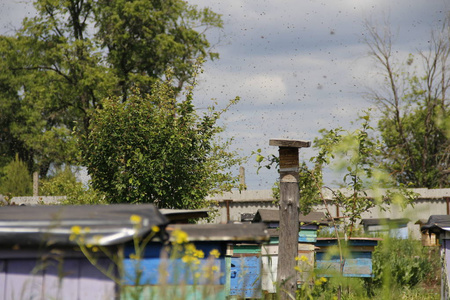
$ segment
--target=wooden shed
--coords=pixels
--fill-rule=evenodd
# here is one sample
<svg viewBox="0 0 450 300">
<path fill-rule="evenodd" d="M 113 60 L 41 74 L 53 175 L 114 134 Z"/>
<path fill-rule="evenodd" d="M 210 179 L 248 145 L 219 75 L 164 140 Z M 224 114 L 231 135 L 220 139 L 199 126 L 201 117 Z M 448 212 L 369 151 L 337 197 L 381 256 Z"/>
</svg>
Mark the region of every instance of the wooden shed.
<svg viewBox="0 0 450 300">
<path fill-rule="evenodd" d="M 152 205 L 110 205 L 106 206 L 8 206 L 0 207 L 0 287 L 0 299 L 96 299 L 117 299 L 120 293 L 118 283 L 114 279 L 120 277 L 116 264 L 124 245 L 133 240 L 133 237 L 142 237 L 151 232 L 153 226 L 160 227 L 160 239 L 164 239 L 164 228 L 169 221 Z M 110 256 L 101 251 L 92 254 L 95 266 L 79 251 L 78 242 L 73 234 L 82 234 L 85 244 L 89 244 L 93 247 L 104 247 L 109 250 Z M 140 220 L 140 226 L 136 226 L 132 216 Z"/>
<path fill-rule="evenodd" d="M 261 222 L 267 225 L 270 236 L 270 243 L 262 245 L 261 252 L 262 271 L 261 282 L 262 290 L 268 293 L 276 293 L 277 272 L 279 239 L 279 225 L 280 215 L 279 210 L 259 209 L 254 218 L 253 222 L 257 223 Z M 317 230 L 321 227 L 330 225 L 324 213 L 318 212 L 312 212 L 307 215 L 299 214 L 299 228 L 300 228 L 298 240 L 298 267 L 299 271 L 298 284 L 301 284 L 309 279 L 314 265 L 315 243 L 317 239 Z"/>
<path fill-rule="evenodd" d="M 346 252 L 351 254 L 348 256 L 344 256 L 344 261 L 343 276 L 348 277 L 373 277 L 372 266 L 372 254 L 374 250 L 381 238 L 363 238 L 355 237 L 346 242 L 344 239 L 340 240 L 342 247 L 347 247 Z M 335 276 L 340 273 L 341 260 L 336 248 L 337 244 L 337 238 L 318 238 L 316 244 L 316 274 L 326 277 Z M 333 247 L 335 251 L 330 251 Z"/>
</svg>

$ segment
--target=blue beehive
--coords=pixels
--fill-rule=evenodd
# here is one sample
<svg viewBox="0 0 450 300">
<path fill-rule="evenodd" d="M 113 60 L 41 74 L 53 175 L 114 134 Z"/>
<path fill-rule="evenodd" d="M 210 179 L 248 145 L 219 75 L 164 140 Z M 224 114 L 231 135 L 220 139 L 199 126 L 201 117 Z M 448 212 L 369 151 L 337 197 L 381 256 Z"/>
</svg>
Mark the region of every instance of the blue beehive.
<svg viewBox="0 0 450 300">
<path fill-rule="evenodd" d="M 253 244 L 237 244 L 233 246 L 233 253 L 231 258 L 230 277 L 230 290 L 229 295 L 244 298 L 261 298 L 261 289 L 262 291 L 261 282 L 261 246 Z"/>
<path fill-rule="evenodd" d="M 253 222 L 260 222 L 265 223 L 268 227 L 268 231 L 270 235 L 270 242 L 262 246 L 262 270 L 260 278 L 261 282 L 261 288 L 267 293 L 276 293 L 276 289 L 278 261 L 279 233 L 279 226 L 280 214 L 279 210 L 263 209 L 259 209 L 254 217 Z M 307 262 L 299 260 L 298 265 L 300 271 L 298 275 L 298 284 L 302 284 L 310 277 L 314 260 L 314 243 L 317 238 L 317 231 L 320 226 L 328 226 L 329 223 L 324 213 L 318 212 L 312 212 L 307 215 L 299 214 L 299 228 L 300 228 L 298 240 L 298 257 L 303 259 L 306 258 Z"/>
<path fill-rule="evenodd" d="M 347 243 L 343 240 L 340 240 L 344 247 L 348 247 L 347 251 L 343 251 L 346 253 L 350 252 L 350 255 L 344 258 L 343 276 L 348 277 L 373 277 L 372 266 L 372 254 L 375 247 L 381 239 L 379 238 L 351 238 Z M 328 277 L 338 275 L 340 271 L 341 262 L 340 257 L 337 253 L 330 253 L 330 248 L 337 245 L 337 238 L 317 238 L 316 247 L 316 264 L 317 274 L 321 276 Z"/>
<path fill-rule="evenodd" d="M 236 269 L 230 269 L 230 256 L 226 255 L 230 243 L 256 242 L 260 243 L 269 240 L 263 224 L 205 224 L 203 225 L 170 225 L 166 228 L 173 245 L 167 248 L 157 244 L 148 244 L 141 260 L 137 261 L 129 255 L 134 253 L 134 248 L 130 245 L 125 250 L 124 269 L 125 277 L 125 294 L 122 299 L 135 299 L 134 294 L 138 294 L 138 299 L 168 299 L 172 298 L 185 299 L 225 299 L 230 293 L 230 287 L 235 285 L 231 276 Z M 173 249 L 180 246 L 176 241 L 175 231 L 180 231 L 186 233 L 186 241 L 194 245 L 196 250 L 201 250 L 206 256 L 198 259 L 193 264 L 179 256 L 173 254 Z M 208 257 L 211 250 L 221 254 L 216 258 Z M 187 249 L 187 245 L 183 245 L 183 251 Z"/>
<path fill-rule="evenodd" d="M 100 205 L 96 206 L 10 206 L 0 207 L 0 259 L 0 299 L 110 299 L 117 299 L 119 290 L 120 273 L 116 265 L 121 262 L 118 255 L 121 246 L 132 240 L 134 236 L 141 237 L 151 231 L 152 226 L 160 227 L 162 233 L 168 221 L 153 205 Z M 85 244 L 90 244 L 92 249 L 101 247 L 111 255 L 109 256 L 102 251 L 90 252 L 90 261 L 78 248 L 79 239 L 73 238 L 75 233 L 79 233 Z M 132 216 L 141 221 L 141 226 L 136 226 L 130 218 Z"/>
</svg>

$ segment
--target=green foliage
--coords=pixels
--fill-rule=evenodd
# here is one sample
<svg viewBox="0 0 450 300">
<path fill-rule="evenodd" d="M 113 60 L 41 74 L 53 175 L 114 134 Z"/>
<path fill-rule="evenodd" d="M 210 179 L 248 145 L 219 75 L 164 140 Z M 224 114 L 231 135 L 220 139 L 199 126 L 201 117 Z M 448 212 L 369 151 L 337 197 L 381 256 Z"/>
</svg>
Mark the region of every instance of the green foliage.
<svg viewBox="0 0 450 300">
<path fill-rule="evenodd" d="M 3 168 L 4 177 L 0 177 L 0 193 L 11 197 L 18 196 L 28 196 L 32 195 L 33 191 L 33 187 L 32 178 L 29 172 L 25 163 L 21 160 L 20 160 L 18 155 L 16 155 L 14 160 L 13 160 Z"/>
<path fill-rule="evenodd" d="M 448 95 L 450 85 L 448 81 L 450 74 L 449 64 L 450 50 L 450 19 L 446 18 L 440 30 L 433 33 L 429 40 L 429 49 L 415 56 L 411 54 L 403 64 L 397 62 L 394 49 L 391 43 L 392 37 L 391 33 L 388 29 L 380 33 L 372 24 L 367 24 L 368 38 L 366 42 L 375 61 L 381 68 L 384 81 L 379 91 L 373 91 L 369 96 L 376 103 L 381 116 L 378 123 L 378 129 L 382 142 L 380 161 L 395 178 L 397 182 L 417 188 L 442 188 L 450 186 L 450 121 Z M 419 61 L 421 65 L 419 69 L 414 68 L 415 61 Z"/>
<path fill-rule="evenodd" d="M 14 157 L 16 152 L 26 162 L 30 170 L 39 170 L 42 178 L 46 176 L 51 165 L 74 164 L 76 156 L 76 138 L 88 129 L 90 116 L 93 110 L 101 108 L 100 100 L 111 95 L 121 97 L 124 102 L 131 87 L 139 85 L 143 91 L 149 92 L 156 79 L 164 78 L 166 69 L 172 68 L 175 77 L 174 84 L 178 91 L 191 79 L 198 57 L 218 58 L 217 53 L 211 52 L 205 33 L 209 29 L 223 26 L 220 16 L 207 9 L 199 9 L 180 0 L 161 1 L 157 0 L 80 1 L 76 0 L 34 0 L 37 16 L 24 19 L 20 30 L 13 36 L 0 36 L 0 116 L 1 166 Z"/>
<path fill-rule="evenodd" d="M 153 203 L 162 208 L 200 208 L 206 205 L 205 197 L 220 190 L 230 190 L 238 180 L 226 169 L 239 163 L 234 154 L 227 151 L 228 142 L 222 143 L 215 138 L 223 129 L 215 124 L 220 116 L 228 107 L 221 111 L 216 111 L 213 106 L 202 117 L 197 114 L 192 103 L 192 88 L 187 91 L 184 100 L 177 102 L 171 82 L 160 82 L 155 85 L 152 94 L 142 94 L 138 89 L 132 90 L 126 102 L 116 97 L 109 98 L 102 102 L 103 108 L 93 115 L 88 133 L 83 139 L 83 163 L 87 166 L 94 188 L 106 193 L 108 201 L 115 203 Z M 229 103 L 234 104 L 238 98 Z"/>
<path fill-rule="evenodd" d="M 371 283 L 377 288 L 381 288 L 389 290 L 393 287 L 413 288 L 420 284 L 425 282 L 429 285 L 435 285 L 439 282 L 440 266 L 440 256 L 438 247 L 423 247 L 420 241 L 409 239 L 395 239 L 385 238 L 376 248 L 373 254 L 373 271 L 374 277 Z"/>
<path fill-rule="evenodd" d="M 361 217 L 362 213 L 367 211 L 377 205 L 384 210 L 386 205 L 393 202 L 404 206 L 412 202 L 415 196 L 402 185 L 395 182 L 381 164 L 377 163 L 377 159 L 381 154 L 381 143 L 372 137 L 374 130 L 370 125 L 370 110 L 360 118 L 360 128 L 351 132 L 340 128 L 328 130 L 322 129 L 320 132 L 322 136 L 314 140 L 314 147 L 317 151 L 317 155 L 310 158 L 311 169 L 305 162 L 301 164 L 299 170 L 300 210 L 305 214 L 309 213 L 313 206 L 322 203 L 327 204 L 324 193 L 326 189 L 331 191 L 334 199 L 332 203 L 338 205 L 339 209 L 346 218 L 342 225 L 344 234 L 351 236 L 354 226 Z M 323 173 L 325 168 L 329 168 L 338 174 L 342 174 L 342 178 L 338 183 L 337 190 L 323 185 Z M 268 157 L 266 167 L 270 168 L 274 164 L 279 163 L 275 157 Z M 261 165 L 266 159 L 257 152 L 257 160 Z M 277 185 L 274 189 L 274 196 L 279 198 L 279 189 Z M 373 194 L 373 199 L 369 199 L 367 193 L 370 189 Z"/>
<path fill-rule="evenodd" d="M 72 172 L 71 168 L 66 166 L 63 170 L 59 169 L 53 177 L 41 180 L 39 193 L 43 196 L 66 196 L 66 200 L 62 204 L 76 205 L 89 204 L 106 204 L 105 197 L 100 192 L 96 191 L 91 187 L 84 187 L 82 183 L 77 180 L 75 174 Z"/>
</svg>

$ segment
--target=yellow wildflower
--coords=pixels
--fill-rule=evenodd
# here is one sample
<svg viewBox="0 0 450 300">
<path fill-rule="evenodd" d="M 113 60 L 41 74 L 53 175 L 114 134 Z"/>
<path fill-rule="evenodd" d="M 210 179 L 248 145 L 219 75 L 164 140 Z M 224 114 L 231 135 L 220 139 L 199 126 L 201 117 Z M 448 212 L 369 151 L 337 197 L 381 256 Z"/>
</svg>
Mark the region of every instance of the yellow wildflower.
<svg viewBox="0 0 450 300">
<path fill-rule="evenodd" d="M 100 249 L 96 246 L 95 245 L 92 249 L 93 252 L 98 252 L 99 250 Z"/>
<path fill-rule="evenodd" d="M 160 228 L 158 226 L 154 225 L 153 227 L 152 225 L 152 231 L 156 233 L 160 231 Z"/>
<path fill-rule="evenodd" d="M 302 272 L 299 266 L 295 266 L 294 269 L 298 272 Z"/>
<path fill-rule="evenodd" d="M 136 224 L 140 224 L 142 220 L 142 218 L 138 215 L 133 214 L 133 215 L 130 216 L 130 219 L 131 223 Z"/>
<path fill-rule="evenodd" d="M 188 254 L 193 254 L 196 250 L 196 248 L 194 244 L 190 243 L 188 244 L 186 244 L 185 247 L 185 253 Z"/>
<path fill-rule="evenodd" d="M 201 250 L 197 250 L 194 252 L 194 256 L 200 258 L 204 258 L 204 252 Z"/>
<path fill-rule="evenodd" d="M 299 260 L 304 262 L 308 262 L 308 258 L 306 256 L 302 255 L 299 259 Z"/>
<path fill-rule="evenodd" d="M 214 266 L 213 265 L 211 269 L 213 270 L 211 271 L 219 271 L 219 267 L 215 265 Z"/>
<path fill-rule="evenodd" d="M 134 254 L 136 253 L 131 253 L 129 256 L 129 258 L 134 260 L 139 259 L 138 255 Z"/>
<path fill-rule="evenodd" d="M 319 279 L 315 280 L 314 284 L 318 286 L 322 285 L 323 283 L 327 282 L 327 279 L 323 277 L 322 277 Z"/>
<path fill-rule="evenodd" d="M 188 242 L 188 236 L 186 232 L 176 229 L 178 230 L 174 230 L 172 234 L 175 238 L 175 242 L 178 244 L 182 244 Z"/>
<path fill-rule="evenodd" d="M 80 235 L 81 233 L 81 227 L 79 226 L 72 226 L 71 231 L 72 234 L 76 235 Z"/>
<path fill-rule="evenodd" d="M 199 264 L 200 262 L 196 257 L 189 255 L 185 255 L 182 257 L 182 261 L 185 263 L 190 263 Z"/>
<path fill-rule="evenodd" d="M 72 241 L 73 241 L 78 237 L 80 236 L 81 232 L 81 227 L 79 226 L 72 226 L 71 229 L 71 235 L 69 236 L 69 240 Z"/>
<path fill-rule="evenodd" d="M 220 256 L 220 252 L 216 249 L 212 249 L 214 250 L 211 250 L 209 254 L 211 255 L 209 256 L 214 256 L 215 258 L 219 258 Z"/>
</svg>

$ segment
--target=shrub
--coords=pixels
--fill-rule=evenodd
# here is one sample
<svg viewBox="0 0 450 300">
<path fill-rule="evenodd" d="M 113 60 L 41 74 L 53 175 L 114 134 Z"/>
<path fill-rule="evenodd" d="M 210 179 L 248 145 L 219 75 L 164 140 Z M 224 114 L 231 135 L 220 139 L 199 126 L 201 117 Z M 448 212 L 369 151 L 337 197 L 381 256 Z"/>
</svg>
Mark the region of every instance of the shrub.
<svg viewBox="0 0 450 300">
<path fill-rule="evenodd" d="M 437 280 L 439 272 L 439 252 L 437 248 L 423 247 L 420 241 L 409 239 L 393 239 L 387 238 L 380 243 L 373 253 L 373 269 L 374 277 L 371 282 L 377 287 L 388 285 L 411 288 L 426 280 Z"/>
</svg>

